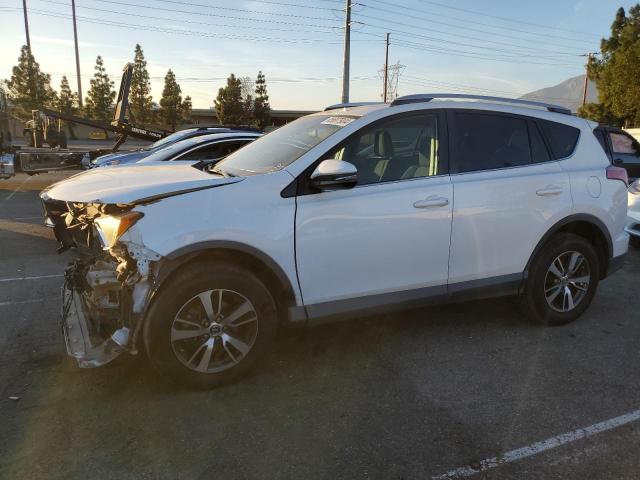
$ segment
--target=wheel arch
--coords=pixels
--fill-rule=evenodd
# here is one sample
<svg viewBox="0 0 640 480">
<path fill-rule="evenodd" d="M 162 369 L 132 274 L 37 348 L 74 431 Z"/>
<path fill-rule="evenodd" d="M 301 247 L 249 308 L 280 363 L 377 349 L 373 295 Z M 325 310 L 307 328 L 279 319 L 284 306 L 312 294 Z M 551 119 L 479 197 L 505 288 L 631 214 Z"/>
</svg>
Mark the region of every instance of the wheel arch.
<svg viewBox="0 0 640 480">
<path fill-rule="evenodd" d="M 293 320 L 289 316 L 290 307 L 296 306 L 296 299 L 294 287 L 284 271 L 276 261 L 264 252 L 251 246 L 242 243 L 230 241 L 206 241 L 197 243 L 178 249 L 167 255 L 160 265 L 151 300 L 173 274 L 187 265 L 200 261 L 224 261 L 245 267 L 257 275 L 271 293 L 277 305 L 279 322 L 288 323 Z"/>
<path fill-rule="evenodd" d="M 606 276 L 609 264 L 613 254 L 613 243 L 609 232 L 606 226 L 601 220 L 594 216 L 589 214 L 573 214 L 559 221 L 550 228 L 540 240 L 534 249 L 526 265 L 525 272 L 528 274 L 533 261 L 540 251 L 548 242 L 553 236 L 559 233 L 572 233 L 580 236 L 584 238 L 594 245 L 598 256 L 601 279 Z"/>
</svg>

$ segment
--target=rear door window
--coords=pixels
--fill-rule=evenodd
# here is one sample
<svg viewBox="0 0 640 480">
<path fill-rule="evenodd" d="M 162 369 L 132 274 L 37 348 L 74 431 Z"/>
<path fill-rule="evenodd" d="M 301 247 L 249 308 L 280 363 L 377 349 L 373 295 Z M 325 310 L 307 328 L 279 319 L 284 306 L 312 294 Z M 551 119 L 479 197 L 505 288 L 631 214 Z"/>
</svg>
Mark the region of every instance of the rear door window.
<svg viewBox="0 0 640 480">
<path fill-rule="evenodd" d="M 454 125 L 452 137 L 452 146 L 455 152 L 454 172 L 459 173 L 496 169 L 527 165 L 532 163 L 532 150 L 530 144 L 527 120 L 523 118 L 481 113 L 454 112 L 452 116 Z M 544 150 L 540 151 L 538 145 L 536 154 L 543 158 Z"/>
<path fill-rule="evenodd" d="M 539 123 L 549 143 L 554 159 L 560 159 L 568 157 L 574 152 L 579 137 L 580 129 L 556 122 L 544 120 L 540 120 Z"/>
</svg>

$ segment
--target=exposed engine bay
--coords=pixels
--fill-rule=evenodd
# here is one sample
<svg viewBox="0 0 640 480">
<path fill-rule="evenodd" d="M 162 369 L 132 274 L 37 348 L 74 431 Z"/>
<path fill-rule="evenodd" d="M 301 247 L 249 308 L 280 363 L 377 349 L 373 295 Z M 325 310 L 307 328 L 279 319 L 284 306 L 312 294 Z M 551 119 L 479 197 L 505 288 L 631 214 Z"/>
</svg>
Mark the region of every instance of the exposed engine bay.
<svg viewBox="0 0 640 480">
<path fill-rule="evenodd" d="M 133 354 L 137 353 L 136 345 L 149 296 L 157 274 L 158 262 L 161 256 L 145 247 L 139 238 L 129 230 L 143 214 L 133 211 L 133 205 L 114 205 L 94 203 L 74 203 L 52 200 L 45 197 L 43 198 L 46 214 L 45 224 L 53 228 L 57 239 L 60 243 L 59 252 L 72 249 L 75 257 L 65 270 L 65 278 L 62 290 L 62 312 L 61 325 L 64 335 L 68 353 L 76 359 L 80 367 L 88 368 L 101 366 L 111 361 L 125 351 Z"/>
</svg>

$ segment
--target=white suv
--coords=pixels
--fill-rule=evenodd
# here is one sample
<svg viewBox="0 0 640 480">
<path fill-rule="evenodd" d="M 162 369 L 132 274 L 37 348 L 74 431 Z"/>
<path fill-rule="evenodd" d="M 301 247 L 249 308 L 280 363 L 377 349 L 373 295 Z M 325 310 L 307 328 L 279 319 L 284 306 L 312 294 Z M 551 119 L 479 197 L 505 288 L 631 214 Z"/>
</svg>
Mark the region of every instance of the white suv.
<svg viewBox="0 0 640 480">
<path fill-rule="evenodd" d="M 621 265 L 630 239 L 624 230 L 627 210 L 626 170 L 612 166 L 593 132 L 597 124 L 572 116 L 561 107 L 509 99 L 466 97 L 466 101 L 451 101 L 451 95 L 415 95 L 399 98 L 390 104 L 338 105 L 290 123 L 230 155 L 209 172 L 182 165 L 164 165 L 91 170 L 52 186 L 42 193 L 49 225 L 54 227 L 62 249 L 74 247 L 79 257 L 67 270 L 64 293 L 63 324 L 68 351 L 83 367 L 103 365 L 124 351 L 135 353 L 143 347 L 154 366 L 178 381 L 207 387 L 231 380 L 247 370 L 269 349 L 280 326 L 306 326 L 360 314 L 410 308 L 428 304 L 502 296 L 519 296 L 524 310 L 534 321 L 554 325 L 574 320 L 590 305 L 599 281 Z"/>
</svg>

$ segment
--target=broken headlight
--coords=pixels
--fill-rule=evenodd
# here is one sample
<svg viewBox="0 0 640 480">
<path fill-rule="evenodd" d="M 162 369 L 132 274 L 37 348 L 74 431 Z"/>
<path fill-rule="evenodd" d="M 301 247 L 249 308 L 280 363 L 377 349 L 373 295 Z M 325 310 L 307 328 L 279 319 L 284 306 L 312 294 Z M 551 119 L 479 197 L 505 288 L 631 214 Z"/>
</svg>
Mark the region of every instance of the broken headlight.
<svg viewBox="0 0 640 480">
<path fill-rule="evenodd" d="M 108 249 L 114 245 L 124 233 L 128 231 L 143 215 L 141 212 L 130 212 L 119 216 L 105 215 L 96 218 L 94 222 L 100 241 L 100 242 L 104 249 Z"/>
</svg>

